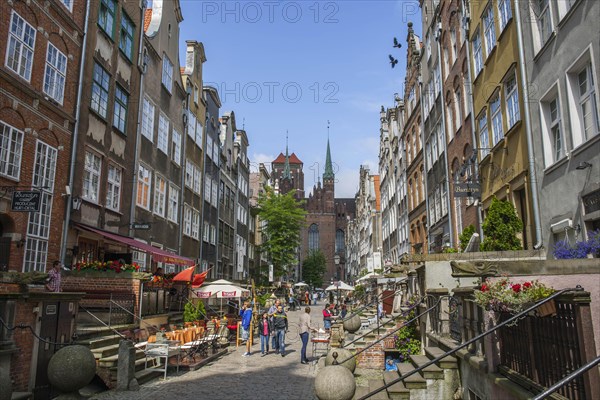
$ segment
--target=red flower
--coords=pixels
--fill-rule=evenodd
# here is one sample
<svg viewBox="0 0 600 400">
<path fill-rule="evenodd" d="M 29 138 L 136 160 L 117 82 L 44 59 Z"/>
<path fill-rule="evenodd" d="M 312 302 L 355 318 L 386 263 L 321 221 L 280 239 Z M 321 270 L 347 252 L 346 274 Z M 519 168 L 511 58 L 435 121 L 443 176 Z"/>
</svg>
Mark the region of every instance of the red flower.
<svg viewBox="0 0 600 400">
<path fill-rule="evenodd" d="M 482 292 L 486 292 L 489 291 L 489 287 L 485 284 L 482 284 L 481 287 L 480 291 Z"/>
<path fill-rule="evenodd" d="M 519 284 L 513 284 L 511 288 L 512 288 L 512 290 L 516 293 L 520 292 L 521 288 L 521 285 Z"/>
<path fill-rule="evenodd" d="M 529 282 L 525 282 L 524 284 L 523 282 L 523 288 L 526 289 L 530 288 L 533 285 Z"/>
</svg>

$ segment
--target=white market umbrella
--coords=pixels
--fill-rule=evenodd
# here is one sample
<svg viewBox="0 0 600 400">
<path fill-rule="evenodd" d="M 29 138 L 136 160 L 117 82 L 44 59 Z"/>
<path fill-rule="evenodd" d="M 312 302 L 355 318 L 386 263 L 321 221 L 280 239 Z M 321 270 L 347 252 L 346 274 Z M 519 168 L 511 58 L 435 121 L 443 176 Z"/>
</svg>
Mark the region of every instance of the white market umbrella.
<svg viewBox="0 0 600 400">
<path fill-rule="evenodd" d="M 309 285 L 303 282 L 299 282 L 295 284 L 294 283 L 294 287 L 298 287 L 309 286 Z"/>
<path fill-rule="evenodd" d="M 356 282 L 361 282 L 375 277 L 379 275 L 375 274 L 377 273 L 371 272 L 367 274 L 356 280 Z"/>
<path fill-rule="evenodd" d="M 348 291 L 353 291 L 356 289 L 355 288 L 342 281 L 338 281 L 338 282 L 332 285 L 329 286 L 324 290 L 329 291 L 343 290 Z"/>
<path fill-rule="evenodd" d="M 194 291 L 198 297 L 203 298 L 217 297 L 215 298 L 238 298 L 249 294 L 249 290 L 240 287 L 236 285 L 229 281 L 221 279 L 204 285 Z"/>
</svg>

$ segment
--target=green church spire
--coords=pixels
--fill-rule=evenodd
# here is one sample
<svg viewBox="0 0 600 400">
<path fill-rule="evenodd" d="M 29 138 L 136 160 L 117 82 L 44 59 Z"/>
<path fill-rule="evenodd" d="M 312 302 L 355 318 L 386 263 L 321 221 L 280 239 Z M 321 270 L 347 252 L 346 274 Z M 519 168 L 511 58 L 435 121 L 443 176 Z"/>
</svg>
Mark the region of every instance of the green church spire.
<svg viewBox="0 0 600 400">
<path fill-rule="evenodd" d="M 288 132 L 286 129 L 286 148 L 285 161 L 283 174 L 282 178 L 285 179 L 291 179 L 291 173 L 289 161 L 288 142 Z"/>
<path fill-rule="evenodd" d="M 333 180 L 334 178 L 334 174 L 332 165 L 330 149 L 329 136 L 329 120 L 327 128 L 328 132 L 327 151 L 326 157 L 325 170 L 323 176 L 323 180 Z"/>
</svg>

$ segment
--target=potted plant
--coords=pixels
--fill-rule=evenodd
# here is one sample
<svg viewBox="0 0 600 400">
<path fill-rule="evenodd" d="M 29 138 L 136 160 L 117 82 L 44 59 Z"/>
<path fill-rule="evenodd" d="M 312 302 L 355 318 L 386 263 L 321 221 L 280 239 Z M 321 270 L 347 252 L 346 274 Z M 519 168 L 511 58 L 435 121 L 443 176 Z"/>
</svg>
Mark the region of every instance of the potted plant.
<svg viewBox="0 0 600 400">
<path fill-rule="evenodd" d="M 205 312 L 203 301 L 199 301 L 195 304 L 189 300 L 184 306 L 184 310 L 183 317 L 184 323 L 193 323 L 201 319 Z"/>
<path fill-rule="evenodd" d="M 474 302 L 487 310 L 503 313 L 517 313 L 529 307 L 534 303 L 547 297 L 554 293 L 554 289 L 543 284 L 536 280 L 519 283 L 511 282 L 507 277 L 494 281 L 487 279 L 481 284 L 480 289 L 475 291 L 474 296 Z M 555 314 L 556 310 L 553 302 L 547 302 L 536 309 L 538 316 L 545 316 Z"/>
</svg>

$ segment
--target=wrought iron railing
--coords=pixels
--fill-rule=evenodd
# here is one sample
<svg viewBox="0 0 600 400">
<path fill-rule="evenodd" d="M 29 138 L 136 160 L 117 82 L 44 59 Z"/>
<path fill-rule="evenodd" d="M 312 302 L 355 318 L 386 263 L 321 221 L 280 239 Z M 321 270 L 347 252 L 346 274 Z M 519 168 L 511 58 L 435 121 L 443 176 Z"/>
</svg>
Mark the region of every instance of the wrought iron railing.
<svg viewBox="0 0 600 400">
<path fill-rule="evenodd" d="M 600 356 L 596 358 L 565 377 L 558 382 L 547 389 L 543 392 L 536 396 L 533 400 L 541 400 L 546 398 L 566 385 L 573 380 L 578 378 L 582 376 L 586 372 L 600 363 Z"/>
<path fill-rule="evenodd" d="M 539 302 L 516 314 L 509 317 L 495 326 L 487 330 L 464 342 L 439 356 L 434 358 L 414 369 L 400 376 L 396 379 L 390 381 L 361 397 L 357 400 L 365 400 L 385 390 L 391 386 L 402 381 L 407 378 L 438 362 L 447 356 L 452 355 L 458 351 L 471 345 L 489 335 L 499 330 L 524 318 L 543 304 L 554 300 L 565 293 L 572 292 L 582 292 L 583 288 L 579 287 L 560 290 L 547 298 Z M 435 305 L 436 307 L 442 298 L 440 297 Z M 433 308 L 428 308 L 425 312 L 430 312 Z M 361 352 L 358 352 L 351 357 L 355 357 Z M 348 360 L 347 359 L 339 362 L 341 364 Z M 417 318 L 421 317 L 424 314 L 420 314 Z M 385 336 L 395 333 L 393 332 Z M 375 344 L 374 342 L 371 346 Z"/>
</svg>

